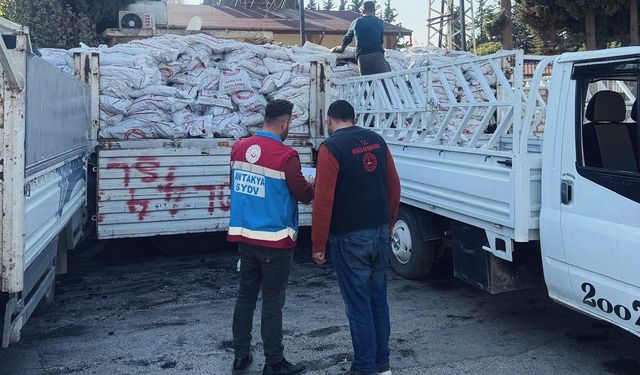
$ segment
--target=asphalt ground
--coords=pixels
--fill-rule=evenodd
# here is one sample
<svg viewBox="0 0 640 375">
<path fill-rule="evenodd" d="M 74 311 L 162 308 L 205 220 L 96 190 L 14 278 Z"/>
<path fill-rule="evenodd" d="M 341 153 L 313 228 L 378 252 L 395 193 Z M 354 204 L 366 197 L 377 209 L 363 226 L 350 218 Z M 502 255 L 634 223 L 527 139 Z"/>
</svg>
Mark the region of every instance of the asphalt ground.
<svg viewBox="0 0 640 375">
<path fill-rule="evenodd" d="M 23 332 L 21 341 L 0 352 L 0 374 L 229 374 L 233 355 L 231 347 L 231 322 L 238 277 L 236 270 L 237 257 L 233 246 L 203 236 L 196 245 L 178 239 L 176 243 L 193 251 L 172 255 L 161 254 L 147 240 L 123 240 L 111 242 L 101 254 L 87 262 L 72 261 L 68 274 L 58 278 L 55 303 L 45 312 L 31 318 Z M 582 315 L 552 302 L 544 289 L 490 295 L 451 277 L 447 272 L 419 281 L 404 280 L 390 272 L 388 285 L 392 324 L 391 365 L 396 375 L 445 374 L 640 374 L 640 339 L 620 329 Z M 284 321 L 285 354 L 290 361 L 305 363 L 309 374 L 339 375 L 350 366 L 351 345 L 346 318 L 336 279 L 330 267 L 313 265 L 307 245 L 297 250 L 288 289 Z M 254 363 L 246 374 L 261 374 L 263 362 L 258 313 L 254 321 Z"/>
</svg>

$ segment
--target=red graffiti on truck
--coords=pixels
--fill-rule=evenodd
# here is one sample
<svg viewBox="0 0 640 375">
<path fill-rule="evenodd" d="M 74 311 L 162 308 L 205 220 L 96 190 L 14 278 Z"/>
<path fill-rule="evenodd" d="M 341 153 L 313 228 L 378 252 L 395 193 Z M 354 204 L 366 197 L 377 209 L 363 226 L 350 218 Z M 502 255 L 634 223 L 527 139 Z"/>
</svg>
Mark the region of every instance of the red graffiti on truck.
<svg viewBox="0 0 640 375">
<path fill-rule="evenodd" d="M 106 169 L 121 169 L 124 175 L 122 179 L 123 186 L 127 188 L 130 196 L 126 201 L 127 212 L 137 214 L 139 222 L 145 220 L 150 210 L 164 211 L 168 208 L 168 212 L 171 217 L 175 217 L 181 209 L 180 205 L 185 195 L 192 191 L 208 191 L 208 212 L 211 217 L 217 209 L 227 213 L 230 209 L 229 183 L 191 186 L 176 185 L 176 166 L 162 167 L 158 158 L 154 157 L 141 156 L 136 158 L 134 163 L 130 164 L 122 162 L 112 162 L 107 164 Z M 149 196 L 149 189 L 156 189 L 161 195 L 164 203 L 153 203 Z M 145 189 L 145 199 L 137 196 L 138 189 Z M 134 179 L 138 184 L 131 186 Z"/>
<path fill-rule="evenodd" d="M 209 197 L 208 195 L 209 202 L 208 211 L 211 215 L 214 213 L 217 205 L 219 209 L 227 213 L 230 209 L 230 197 L 228 192 L 229 188 L 229 183 L 226 183 L 222 185 L 206 185 L 194 186 L 195 190 L 202 191 L 209 191 Z"/>
</svg>

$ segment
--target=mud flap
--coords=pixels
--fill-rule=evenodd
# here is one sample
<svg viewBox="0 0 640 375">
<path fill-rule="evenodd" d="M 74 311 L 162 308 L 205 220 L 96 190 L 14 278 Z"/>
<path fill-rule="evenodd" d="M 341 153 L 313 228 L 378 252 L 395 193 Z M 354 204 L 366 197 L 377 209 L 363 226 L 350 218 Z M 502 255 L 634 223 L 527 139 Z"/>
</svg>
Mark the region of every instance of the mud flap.
<svg viewBox="0 0 640 375">
<path fill-rule="evenodd" d="M 1 299 L 2 308 L 0 310 L 4 313 L 1 315 L 2 323 L 2 347 L 6 348 L 12 343 L 19 342 L 22 329 L 41 301 L 45 300 L 52 292 L 55 285 L 56 255 L 60 237 L 56 236 L 47 246 L 44 250 L 25 271 L 24 280 L 24 284 L 25 288 L 22 292 L 10 294 L 3 293 Z"/>
<path fill-rule="evenodd" d="M 543 284 L 542 269 L 539 247 L 531 244 L 516 244 L 512 262 L 501 259 L 482 248 L 488 244 L 484 230 L 462 223 L 455 222 L 450 225 L 454 243 L 453 252 L 454 277 L 493 294 L 530 288 Z"/>
</svg>

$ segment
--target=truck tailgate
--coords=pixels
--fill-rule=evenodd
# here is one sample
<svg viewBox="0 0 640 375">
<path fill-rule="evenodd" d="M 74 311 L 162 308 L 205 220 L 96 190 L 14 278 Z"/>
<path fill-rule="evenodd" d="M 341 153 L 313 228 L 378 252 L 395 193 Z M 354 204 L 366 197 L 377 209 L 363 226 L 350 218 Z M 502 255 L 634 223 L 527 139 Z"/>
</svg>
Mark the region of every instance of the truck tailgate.
<svg viewBox="0 0 640 375">
<path fill-rule="evenodd" d="M 230 204 L 229 188 L 230 152 L 234 140 L 224 139 L 187 139 L 178 141 L 163 140 L 102 143 L 107 149 L 99 150 L 98 163 L 97 226 L 100 239 L 222 231 L 228 228 Z M 311 147 L 295 147 L 299 153 L 302 165 L 311 164 Z M 310 225 L 310 206 L 301 206 L 301 225 Z"/>
</svg>

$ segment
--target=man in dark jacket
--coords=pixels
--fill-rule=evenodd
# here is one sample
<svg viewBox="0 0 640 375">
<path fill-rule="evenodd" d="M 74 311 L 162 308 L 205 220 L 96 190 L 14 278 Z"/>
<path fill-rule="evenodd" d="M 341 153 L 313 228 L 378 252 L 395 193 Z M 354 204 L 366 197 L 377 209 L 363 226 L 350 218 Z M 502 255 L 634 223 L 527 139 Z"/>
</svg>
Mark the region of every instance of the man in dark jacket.
<svg viewBox="0 0 640 375">
<path fill-rule="evenodd" d="M 390 234 L 398 213 L 400 197 L 400 183 L 391 154 L 383 138 L 376 133 L 354 125 L 354 109 L 348 102 L 342 100 L 332 103 L 328 110 L 328 125 L 331 136 L 319 147 L 312 227 L 313 257 L 316 263 L 325 264 L 325 252 L 328 241 L 335 270 L 348 317 L 354 353 L 353 364 L 349 374 L 356 375 L 392 374 L 389 368 L 389 345 L 390 325 L 387 301 L 387 283 L 386 274 L 388 255 L 391 251 Z"/>
<path fill-rule="evenodd" d="M 365 1 L 363 4 L 363 16 L 353 21 L 348 31 L 344 37 L 342 46 L 335 47 L 333 51 L 337 53 L 342 53 L 345 49 L 355 38 L 356 46 L 356 56 L 361 75 L 367 75 L 388 72 L 392 70 L 385 58 L 385 52 L 383 47 L 384 33 L 384 24 L 382 20 L 375 16 L 375 1 Z"/>
</svg>

